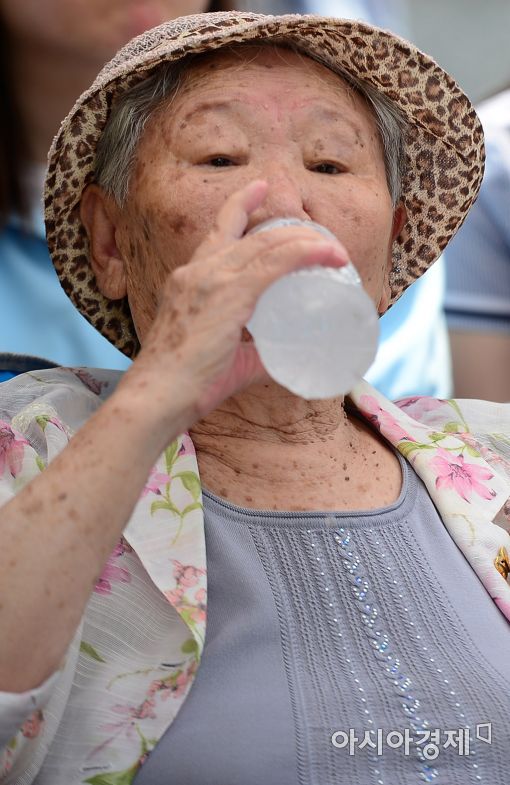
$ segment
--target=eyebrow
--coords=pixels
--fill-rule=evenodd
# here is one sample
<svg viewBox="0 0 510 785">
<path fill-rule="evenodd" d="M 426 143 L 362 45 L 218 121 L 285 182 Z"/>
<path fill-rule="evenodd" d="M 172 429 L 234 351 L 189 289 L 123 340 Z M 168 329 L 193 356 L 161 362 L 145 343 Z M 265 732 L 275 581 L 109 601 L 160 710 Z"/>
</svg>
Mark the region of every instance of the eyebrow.
<svg viewBox="0 0 510 785">
<path fill-rule="evenodd" d="M 233 103 L 239 101 L 239 99 L 233 99 L 229 100 L 215 100 L 203 101 L 187 112 L 184 118 L 185 122 L 189 121 L 193 116 L 208 110 L 227 110 L 231 109 Z"/>
<path fill-rule="evenodd" d="M 362 132 L 360 125 L 347 113 L 334 109 L 323 104 L 314 104 L 312 110 L 316 116 L 323 117 L 336 125 L 340 121 L 341 124 L 346 125 L 353 131 L 357 138 Z M 229 99 L 217 99 L 205 100 L 200 102 L 186 113 L 183 121 L 187 122 L 197 114 L 207 111 L 230 111 L 234 109 L 234 104 L 243 103 L 241 97 L 236 97 Z"/>
<path fill-rule="evenodd" d="M 355 132 L 356 136 L 362 133 L 362 129 L 358 123 L 356 123 L 355 119 L 350 116 L 350 113 L 339 112 L 339 111 L 320 104 L 313 109 L 317 115 L 331 121 L 336 124 L 339 120 L 343 124 L 347 125 Z"/>
</svg>

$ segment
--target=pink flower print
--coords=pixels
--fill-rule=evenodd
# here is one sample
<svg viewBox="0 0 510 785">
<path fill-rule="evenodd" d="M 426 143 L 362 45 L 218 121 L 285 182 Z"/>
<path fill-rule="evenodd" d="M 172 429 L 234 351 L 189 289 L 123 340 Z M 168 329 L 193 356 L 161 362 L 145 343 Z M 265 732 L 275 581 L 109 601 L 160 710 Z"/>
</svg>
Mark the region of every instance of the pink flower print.
<svg viewBox="0 0 510 785">
<path fill-rule="evenodd" d="M 460 433 L 456 433 L 455 436 L 460 439 L 466 444 L 473 449 L 477 450 L 481 454 L 488 453 L 487 449 L 482 446 L 475 438 L 472 433 L 466 432 L 462 432 Z"/>
<path fill-rule="evenodd" d="M 414 441 L 410 435 L 404 430 L 393 416 L 381 408 L 374 396 L 364 395 L 360 399 L 360 404 L 363 412 L 368 418 L 389 441 L 393 443 L 406 439 L 410 441 Z"/>
<path fill-rule="evenodd" d="M 120 729 L 124 729 L 128 730 L 134 719 L 156 719 L 155 708 L 155 698 L 150 694 L 140 705 L 136 707 L 127 705 L 117 704 L 112 707 L 112 711 L 125 717 L 125 720 L 118 723 L 101 725 L 101 729 L 110 732 Z"/>
<path fill-rule="evenodd" d="M 178 589 L 164 592 L 165 596 L 170 603 L 181 613 L 185 612 L 190 621 L 197 623 L 205 622 L 206 616 L 206 601 L 207 593 L 204 588 L 198 589 L 195 593 L 194 602 L 191 602 L 188 597 L 184 595 L 184 588 L 176 588 Z"/>
<path fill-rule="evenodd" d="M 425 396 L 415 396 L 400 399 L 394 402 L 398 407 L 406 412 L 410 416 L 418 420 L 420 420 L 424 414 L 442 407 L 447 402 L 442 399 L 438 399 Z"/>
<path fill-rule="evenodd" d="M 67 432 L 62 422 L 59 421 L 56 417 L 52 417 L 49 415 L 38 415 L 35 419 L 38 424 L 44 432 L 48 423 L 50 423 L 61 431 L 67 436 Z"/>
<path fill-rule="evenodd" d="M 0 754 L 0 776 L 4 776 L 10 772 L 12 768 L 14 760 L 14 748 L 8 744 L 3 750 Z"/>
<path fill-rule="evenodd" d="M 155 680 L 150 684 L 148 692 L 149 697 L 151 697 L 161 690 L 165 688 L 165 683 L 161 680 Z"/>
<path fill-rule="evenodd" d="M 6 466 L 13 478 L 17 476 L 21 470 L 23 459 L 25 445 L 29 444 L 27 440 L 23 438 L 17 438 L 11 427 L 6 422 L 0 421 L 0 477 L 4 473 Z"/>
<path fill-rule="evenodd" d="M 190 607 L 190 615 L 193 620 L 197 623 L 204 622 L 206 618 L 206 601 L 207 593 L 205 589 L 201 587 L 195 594 L 195 604 Z"/>
<path fill-rule="evenodd" d="M 168 474 L 157 472 L 156 469 L 152 469 L 147 482 L 142 492 L 141 497 L 145 497 L 149 493 L 153 493 L 158 495 L 162 495 L 161 488 L 171 482 L 171 478 Z"/>
<path fill-rule="evenodd" d="M 178 698 L 182 696 L 185 692 L 189 679 L 186 672 L 182 671 L 172 682 L 165 684 L 161 693 L 161 698 L 166 701 L 169 697 Z"/>
<path fill-rule="evenodd" d="M 196 664 L 194 661 L 186 670 L 179 673 L 176 678 L 172 678 L 169 683 L 164 684 L 166 689 L 162 692 L 161 696 L 163 700 L 167 700 L 170 696 L 174 698 L 179 698 L 183 696 L 187 690 L 190 682 L 196 670 Z"/>
<path fill-rule="evenodd" d="M 148 719 L 146 718 L 154 719 L 156 718 L 155 707 L 155 700 L 153 697 L 149 697 L 135 710 L 132 716 L 138 719 Z"/>
<path fill-rule="evenodd" d="M 178 608 L 182 605 L 184 596 L 184 589 L 180 588 L 176 588 L 178 589 L 163 592 L 165 595 L 169 602 L 177 608 Z"/>
<path fill-rule="evenodd" d="M 149 688 L 149 695 L 154 701 L 154 697 L 157 693 L 162 700 L 166 700 L 170 697 L 177 698 L 181 697 L 185 692 L 192 677 L 196 669 L 196 663 L 192 662 L 186 670 L 181 670 L 167 678 L 153 681 Z"/>
<path fill-rule="evenodd" d="M 460 433 L 455 435 L 457 436 L 469 446 L 478 451 L 483 458 L 490 464 L 500 467 L 504 472 L 510 476 L 510 461 L 503 456 L 497 453 L 490 447 L 485 446 L 480 442 L 470 433 Z"/>
<path fill-rule="evenodd" d="M 174 567 L 174 577 L 178 586 L 188 588 L 198 585 L 200 575 L 204 575 L 207 571 L 203 568 L 197 568 L 192 565 L 184 565 L 176 560 L 172 560 Z"/>
<path fill-rule="evenodd" d="M 21 727 L 21 732 L 24 737 L 29 739 L 33 739 L 38 737 L 41 731 L 44 721 L 43 711 L 39 710 L 35 710 L 32 714 L 23 724 Z"/>
<path fill-rule="evenodd" d="M 116 547 L 108 559 L 104 569 L 94 588 L 94 592 L 102 594 L 110 594 L 112 589 L 111 583 L 117 581 L 126 582 L 130 582 L 131 578 L 128 570 L 115 564 L 115 560 L 124 554 L 128 550 L 132 550 L 121 540 Z"/>
<path fill-rule="evenodd" d="M 71 369 L 73 372 L 88 389 L 93 393 L 97 395 L 101 393 L 103 387 L 107 387 L 108 382 L 98 380 L 89 373 L 89 372 L 79 368 L 74 368 L 76 369 Z"/>
<path fill-rule="evenodd" d="M 495 496 L 495 492 L 484 485 L 480 481 L 491 479 L 494 475 L 486 468 L 465 461 L 462 455 L 454 455 L 439 447 L 438 453 L 430 462 L 430 466 L 437 472 L 436 483 L 436 488 L 451 488 L 462 497 L 465 501 L 469 502 L 473 491 L 488 501 Z"/>
<path fill-rule="evenodd" d="M 181 457 L 185 455 L 195 455 L 195 449 L 192 441 L 188 434 L 184 434 L 182 438 L 182 442 L 177 456 Z"/>
</svg>

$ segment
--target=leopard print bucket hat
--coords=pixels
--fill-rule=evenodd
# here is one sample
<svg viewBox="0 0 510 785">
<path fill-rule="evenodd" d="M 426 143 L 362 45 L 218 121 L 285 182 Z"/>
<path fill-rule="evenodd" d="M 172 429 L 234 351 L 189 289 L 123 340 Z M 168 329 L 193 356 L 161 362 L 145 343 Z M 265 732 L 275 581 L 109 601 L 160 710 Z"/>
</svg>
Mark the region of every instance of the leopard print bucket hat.
<svg viewBox="0 0 510 785">
<path fill-rule="evenodd" d="M 208 52 L 237 43 L 269 40 L 283 45 L 289 43 L 334 71 L 340 69 L 367 83 L 396 103 L 408 122 L 406 153 L 407 167 L 401 195 L 409 217 L 394 245 L 394 262 L 391 276 L 392 302 L 435 261 L 463 221 L 478 192 L 483 174 L 484 149 L 482 128 L 473 107 L 453 79 L 428 56 L 388 31 L 350 20 L 296 15 L 274 16 L 237 12 L 192 15 L 168 22 L 133 39 L 102 70 L 91 87 L 80 98 L 63 123 L 51 147 L 45 189 L 45 217 L 49 249 L 62 286 L 77 308 L 99 332 L 129 357 L 135 357 L 139 347 L 127 300 L 109 301 L 99 292 L 89 261 L 87 236 L 80 219 L 79 207 L 83 189 L 94 180 L 95 151 L 114 101 L 162 63 L 177 62 L 187 55 Z"/>
</svg>

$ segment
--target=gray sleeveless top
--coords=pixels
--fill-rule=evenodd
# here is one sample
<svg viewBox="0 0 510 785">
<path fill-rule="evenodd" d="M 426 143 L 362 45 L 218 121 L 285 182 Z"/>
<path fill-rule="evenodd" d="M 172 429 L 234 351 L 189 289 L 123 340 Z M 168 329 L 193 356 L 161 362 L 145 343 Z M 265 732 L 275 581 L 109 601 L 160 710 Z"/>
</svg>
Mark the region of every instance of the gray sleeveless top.
<svg viewBox="0 0 510 785">
<path fill-rule="evenodd" d="M 506 785 L 510 776 L 510 627 L 448 534 L 422 482 L 401 458 L 404 481 L 400 497 L 393 506 L 361 514 L 265 512 L 240 508 L 204 491 L 209 597 L 206 639 L 202 662 L 191 692 L 177 717 L 135 778 L 135 785 L 413 785 L 429 781 L 442 785 Z"/>
</svg>

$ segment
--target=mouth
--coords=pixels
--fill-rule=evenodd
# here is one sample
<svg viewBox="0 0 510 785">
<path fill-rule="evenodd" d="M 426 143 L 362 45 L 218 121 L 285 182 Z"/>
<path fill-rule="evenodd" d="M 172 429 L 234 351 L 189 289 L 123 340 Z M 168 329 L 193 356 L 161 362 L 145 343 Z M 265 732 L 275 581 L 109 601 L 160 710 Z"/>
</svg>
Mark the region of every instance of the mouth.
<svg viewBox="0 0 510 785">
<path fill-rule="evenodd" d="M 246 342 L 253 343 L 253 338 L 251 334 L 246 327 L 243 326 L 241 336 L 241 342 Z"/>
</svg>

